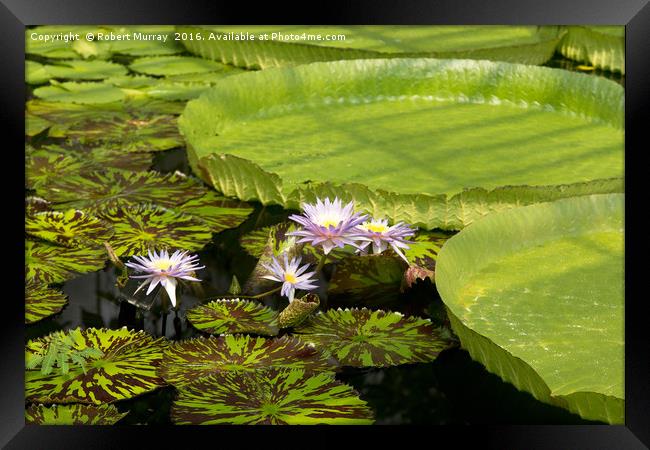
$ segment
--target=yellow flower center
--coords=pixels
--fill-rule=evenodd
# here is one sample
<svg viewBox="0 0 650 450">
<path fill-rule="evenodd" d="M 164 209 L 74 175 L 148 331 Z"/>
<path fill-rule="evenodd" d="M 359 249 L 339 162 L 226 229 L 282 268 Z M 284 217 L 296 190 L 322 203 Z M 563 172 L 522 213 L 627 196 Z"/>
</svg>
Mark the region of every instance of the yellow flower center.
<svg viewBox="0 0 650 450">
<path fill-rule="evenodd" d="M 321 226 L 328 228 L 329 226 L 333 226 L 336 227 L 339 223 L 339 221 L 336 221 L 332 219 L 328 219 L 330 220 L 327 220 L 322 223 L 321 222 Z"/>
<path fill-rule="evenodd" d="M 152 266 L 156 268 L 156 269 L 163 270 L 163 271 L 168 270 L 171 266 L 171 262 L 168 260 L 158 260 L 154 262 L 153 262 Z"/>
<path fill-rule="evenodd" d="M 381 233 L 387 230 L 388 227 L 385 225 L 380 223 L 378 224 L 371 223 L 366 226 L 366 228 L 370 231 L 378 233 Z"/>
<path fill-rule="evenodd" d="M 285 281 L 291 283 L 291 284 L 295 284 L 297 281 L 297 279 L 295 275 L 290 273 L 285 273 L 284 276 Z"/>
</svg>

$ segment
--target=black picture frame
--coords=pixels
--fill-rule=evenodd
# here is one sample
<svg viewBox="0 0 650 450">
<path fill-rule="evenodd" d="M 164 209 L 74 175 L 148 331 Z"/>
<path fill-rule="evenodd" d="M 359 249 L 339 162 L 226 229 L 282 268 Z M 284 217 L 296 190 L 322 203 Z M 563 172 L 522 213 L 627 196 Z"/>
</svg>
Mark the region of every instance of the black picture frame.
<svg viewBox="0 0 650 450">
<path fill-rule="evenodd" d="M 487 448 L 557 449 L 561 448 L 618 449 L 648 448 L 650 444 L 650 382 L 650 363 L 644 306 L 647 295 L 639 294 L 643 264 L 635 264 L 647 247 L 642 244 L 641 214 L 644 208 L 644 189 L 634 183 L 643 183 L 643 164 L 635 162 L 646 150 L 641 146 L 648 122 L 643 114 L 650 98 L 650 7 L 647 0 L 468 0 L 334 1 L 315 1 L 293 6 L 281 6 L 278 2 L 259 3 L 203 1 L 181 2 L 168 0 L 124 1 L 70 0 L 2 0 L 0 6 L 0 46 L 3 56 L 0 115 L 5 126 L 4 177 L 4 229 L 19 237 L 5 240 L 2 278 L 4 287 L 11 286 L 4 299 L 4 325 L 0 330 L 2 338 L 0 445 L 9 449 L 131 448 L 144 438 L 146 448 L 196 445 L 203 440 L 224 445 L 233 439 L 264 439 L 268 443 L 309 446 L 320 442 L 340 446 L 339 433 L 365 441 L 369 438 L 387 443 L 421 442 L 442 446 L 445 438 L 455 445 L 472 444 Z M 264 427 L 119 427 L 70 427 L 25 426 L 24 418 L 24 305 L 21 301 L 23 269 L 16 261 L 24 261 L 24 240 L 20 234 L 24 215 L 24 201 L 17 191 L 17 181 L 10 175 L 19 174 L 24 166 L 24 155 L 18 150 L 24 147 L 24 28 L 28 25 L 53 24 L 119 24 L 187 24 L 191 23 L 274 24 L 525 24 L 551 25 L 592 24 L 626 25 L 626 204 L 625 231 L 626 235 L 625 378 L 626 413 L 625 426 L 588 425 L 578 426 L 505 426 L 413 428 L 399 432 L 389 427 L 329 427 L 301 427 L 298 431 Z"/>
</svg>

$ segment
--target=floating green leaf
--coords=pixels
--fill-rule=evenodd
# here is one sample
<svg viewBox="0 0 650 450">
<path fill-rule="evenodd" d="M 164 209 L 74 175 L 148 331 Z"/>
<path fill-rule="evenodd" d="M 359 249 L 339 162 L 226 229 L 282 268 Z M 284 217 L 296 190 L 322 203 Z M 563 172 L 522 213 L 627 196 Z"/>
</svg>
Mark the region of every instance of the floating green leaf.
<svg viewBox="0 0 650 450">
<path fill-rule="evenodd" d="M 229 199 L 219 195 L 211 189 L 204 195 L 197 198 L 191 199 L 184 203 L 177 209 L 182 212 L 197 217 L 207 223 L 214 234 L 230 228 L 235 228 L 245 221 L 253 210 L 248 204 L 234 199 Z"/>
<path fill-rule="evenodd" d="M 235 299 L 221 299 L 192 309 L 187 312 L 187 318 L 195 328 L 210 334 L 221 334 L 248 333 L 273 336 L 278 334 L 277 318 L 278 312 L 265 306 L 258 302 Z"/>
<path fill-rule="evenodd" d="M 100 350 L 105 356 L 91 362 L 85 369 L 77 364 L 72 364 L 65 375 L 55 373 L 44 375 L 38 370 L 26 370 L 25 395 L 27 401 L 49 403 L 69 403 L 74 402 L 100 404 L 131 398 L 165 385 L 164 381 L 156 375 L 156 370 L 162 359 L 162 353 L 167 344 L 163 339 L 155 339 L 141 331 L 131 331 L 124 327 L 117 330 L 91 328 L 83 330 L 79 328 L 66 332 L 74 341 L 76 351 L 90 348 Z M 27 357 L 40 351 L 47 343 L 47 337 L 29 341 L 26 348 Z"/>
<path fill-rule="evenodd" d="M 99 216 L 113 226 L 115 233 L 109 240 L 111 246 L 117 255 L 126 256 L 147 254 L 148 250 L 161 250 L 167 248 L 183 249 L 189 251 L 201 250 L 211 239 L 212 235 L 209 227 L 199 220 L 183 213 L 150 204 L 138 204 L 140 205 L 109 207 L 102 209 Z"/>
<path fill-rule="evenodd" d="M 64 293 L 57 289 L 50 288 L 43 284 L 39 284 L 32 281 L 27 283 L 25 287 L 25 323 L 29 324 L 33 323 L 60 312 L 67 302 L 67 298 Z"/>
<path fill-rule="evenodd" d="M 316 315 L 294 330 L 304 341 L 314 343 L 318 349 L 335 357 L 343 366 L 365 367 L 369 366 L 383 367 L 418 362 L 428 362 L 434 360 L 440 352 L 449 346 L 449 341 L 445 340 L 432 325 L 430 320 L 416 317 L 407 317 L 397 312 L 373 311 L 364 308 L 343 309 L 335 310 L 331 309 Z"/>
<path fill-rule="evenodd" d="M 67 102 L 79 104 L 99 104 L 120 101 L 126 99 L 126 94 L 121 90 L 109 84 L 98 82 L 69 82 L 55 83 L 53 81 L 51 85 L 36 88 L 33 92 L 34 96 L 53 102 Z"/>
<path fill-rule="evenodd" d="M 85 60 L 66 60 L 53 64 L 44 65 L 43 70 L 48 74 L 50 78 L 78 80 L 101 80 L 113 76 L 121 75 L 127 73 L 127 69 L 123 65 L 99 60 L 83 61 Z"/>
<path fill-rule="evenodd" d="M 76 58 L 79 56 L 72 48 L 73 41 L 70 38 L 70 26 L 64 25 L 51 25 L 40 27 L 25 29 L 25 53 L 38 55 L 50 58 L 63 58 L 67 59 Z M 89 26 L 76 26 L 73 35 L 77 33 L 82 34 L 92 31 L 97 27 Z"/>
<path fill-rule="evenodd" d="M 188 157 L 194 172 L 225 195 L 298 209 L 300 202 L 327 195 L 356 200 L 358 210 L 427 228 L 459 229 L 491 211 L 569 196 L 622 190 L 623 158 L 623 87 L 609 80 L 550 68 L 465 60 L 395 59 L 340 61 L 266 70 L 230 77 L 189 103 L 178 124 L 188 143 Z"/>
<path fill-rule="evenodd" d="M 179 388 L 179 395 L 172 405 L 171 415 L 173 423 L 180 424 L 210 425 L 221 424 L 330 424 L 334 425 L 357 424 L 373 424 L 373 412 L 351 387 L 336 380 L 331 373 L 312 373 L 299 369 L 289 369 L 283 368 L 260 371 L 255 373 L 237 372 L 225 372 L 214 374 L 190 385 Z"/>
<path fill-rule="evenodd" d="M 119 149 L 96 147 L 91 148 L 69 142 L 57 145 L 45 145 L 38 150 L 28 155 L 27 166 L 27 177 L 28 185 L 35 185 L 48 178 L 59 178 L 81 173 L 107 169 L 118 169 L 134 171 L 141 171 L 148 170 L 152 163 L 152 155 L 147 153 L 134 153 L 125 158 L 123 150 Z"/>
<path fill-rule="evenodd" d="M 436 286 L 447 308 L 452 327 L 469 353 L 489 370 L 543 402 L 569 409 L 587 419 L 623 424 L 624 414 L 624 326 L 623 194 L 587 196 L 518 208 L 485 217 L 449 240 L 440 252 L 436 272 Z"/>
<path fill-rule="evenodd" d="M 104 241 L 109 240 L 113 234 L 113 228 L 105 222 L 80 210 L 71 209 L 64 212 L 58 211 L 52 211 L 37 213 L 26 217 L 25 230 L 28 235 L 67 247 L 84 247 L 102 245 Z"/>
<path fill-rule="evenodd" d="M 261 68 L 324 61 L 349 59 L 411 57 L 486 59 L 533 64 L 542 64 L 551 58 L 559 39 L 560 33 L 557 27 L 511 26 L 343 26 L 216 26 L 181 26 L 176 29 L 187 37 L 181 41 L 189 51 L 202 57 L 248 68 Z M 255 39 L 234 39 L 240 33 L 253 34 Z M 195 39 L 197 33 L 204 39 Z M 266 33 L 267 39 L 259 38 Z"/>
<path fill-rule="evenodd" d="M 95 271 L 103 268 L 106 260 L 106 254 L 104 249 L 88 248 L 79 248 L 71 249 L 42 242 L 26 240 L 25 245 L 25 280 L 45 284 L 62 282 L 81 274 Z"/>
<path fill-rule="evenodd" d="M 127 415 L 129 412 L 120 413 L 114 405 L 106 404 L 96 406 L 80 404 L 46 406 L 42 404 L 33 404 L 28 407 L 25 412 L 25 420 L 27 424 L 42 425 L 113 425 Z"/>
<path fill-rule="evenodd" d="M 597 68 L 625 73 L 625 26 L 570 26 L 559 45 L 558 51 L 567 58 L 592 65 Z"/>
<path fill-rule="evenodd" d="M 337 264 L 330 280 L 328 294 L 333 296 L 340 295 L 362 300 L 366 304 L 371 303 L 375 304 L 386 299 L 394 300 L 398 295 L 406 265 L 401 258 L 395 255 L 381 255 L 350 256 L 343 259 Z"/>
<path fill-rule="evenodd" d="M 127 37 L 121 40 L 102 40 L 96 39 L 91 41 L 85 40 L 85 33 L 73 43 L 72 47 L 76 52 L 85 57 L 107 58 L 115 54 L 137 56 L 178 54 L 184 50 L 181 44 L 175 38 L 172 26 L 164 26 L 160 25 L 146 26 L 117 26 L 105 27 L 95 30 L 95 33 L 100 32 L 107 33 L 111 32 Z"/>
<path fill-rule="evenodd" d="M 295 337 L 286 336 L 269 339 L 244 335 L 224 335 L 220 337 L 198 338 L 172 344 L 166 352 L 159 373 L 167 382 L 176 386 L 188 384 L 210 375 L 223 371 L 256 371 L 273 367 L 278 368 L 297 368 L 312 371 L 332 371 L 336 368 L 335 363 L 313 347 Z"/>
<path fill-rule="evenodd" d="M 133 118 L 123 115 L 113 115 L 109 113 L 87 118 L 72 124 L 66 124 L 63 130 L 59 131 L 59 127 L 50 130 L 50 135 L 59 135 L 81 143 L 105 146 L 121 150 L 123 152 L 136 152 L 165 150 L 183 145 L 183 141 L 177 130 L 176 117 L 171 115 L 160 115 L 152 117 Z"/>
<path fill-rule="evenodd" d="M 110 207 L 117 207 L 133 205 L 141 203 L 152 203 L 165 207 L 175 207 L 191 199 L 204 195 L 206 191 L 198 182 L 179 173 L 169 174 L 162 174 L 154 171 L 140 172 L 108 170 L 101 172 L 97 171 L 61 179 L 51 180 L 41 186 L 43 194 L 52 202 L 57 209 L 68 208 L 77 208 L 89 211 L 100 211 Z"/>
<path fill-rule="evenodd" d="M 233 70 L 231 67 L 212 61 L 200 58 L 183 56 L 159 56 L 155 57 L 147 57 L 136 59 L 129 67 L 132 71 L 157 76 L 168 76 L 210 72 L 227 72 Z"/>
<path fill-rule="evenodd" d="M 70 59 L 80 57 L 106 59 L 115 54 L 138 56 L 174 54 L 180 53 L 184 50 L 181 44 L 174 39 L 174 31 L 172 26 L 155 25 L 151 26 L 103 26 L 99 25 L 83 26 L 75 26 L 74 34 L 79 34 L 79 39 L 69 39 L 70 26 L 48 25 L 25 30 L 26 53 L 39 55 L 49 58 L 57 58 Z M 125 36 L 120 40 L 111 40 L 105 38 L 110 34 Z M 87 33 L 93 33 L 94 40 L 86 40 Z M 51 37 L 46 41 L 45 36 Z"/>
<path fill-rule="evenodd" d="M 25 63 L 25 81 L 30 84 L 40 84 L 47 83 L 51 77 L 43 65 L 37 62 L 28 60 Z"/>
</svg>

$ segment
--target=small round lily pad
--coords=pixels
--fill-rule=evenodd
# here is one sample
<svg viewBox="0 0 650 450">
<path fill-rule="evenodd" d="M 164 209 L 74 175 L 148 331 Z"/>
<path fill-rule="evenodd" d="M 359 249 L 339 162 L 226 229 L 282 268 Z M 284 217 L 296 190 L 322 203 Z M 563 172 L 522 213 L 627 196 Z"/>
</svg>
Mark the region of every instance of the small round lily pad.
<svg viewBox="0 0 650 450">
<path fill-rule="evenodd" d="M 196 329 L 213 334 L 222 334 L 247 333 L 272 336 L 277 335 L 279 330 L 277 324 L 278 312 L 265 306 L 258 302 L 238 299 L 221 299 L 197 307 L 187 312 L 187 318 Z"/>
</svg>

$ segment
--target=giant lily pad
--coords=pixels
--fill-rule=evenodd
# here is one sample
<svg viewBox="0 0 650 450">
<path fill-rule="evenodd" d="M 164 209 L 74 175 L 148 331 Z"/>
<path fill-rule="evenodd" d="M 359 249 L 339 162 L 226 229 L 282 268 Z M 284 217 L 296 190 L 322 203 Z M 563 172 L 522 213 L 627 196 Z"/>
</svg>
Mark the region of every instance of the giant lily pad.
<svg viewBox="0 0 650 450">
<path fill-rule="evenodd" d="M 199 306 L 187 312 L 187 318 L 196 329 L 213 334 L 219 334 L 248 333 L 273 336 L 278 334 L 278 328 L 277 324 L 278 312 L 265 306 L 258 302 L 235 299 L 222 299 Z"/>
<path fill-rule="evenodd" d="M 174 207 L 194 198 L 204 195 L 206 191 L 197 181 L 180 174 L 162 174 L 154 171 L 140 172 L 108 170 L 87 173 L 56 180 L 50 180 L 41 186 L 43 195 L 54 204 L 54 208 L 76 208 L 92 211 L 97 211 L 112 207 L 128 206 L 143 203 L 152 203 L 166 207 Z"/>
<path fill-rule="evenodd" d="M 146 254 L 150 250 L 158 250 L 171 247 L 190 251 L 199 250 L 211 240 L 212 236 L 209 228 L 201 221 L 186 214 L 149 204 L 142 204 L 138 205 L 113 207 L 104 209 L 100 212 L 100 217 L 112 225 L 115 231 L 114 236 L 108 239 L 112 248 L 118 256 L 125 256 Z"/>
<path fill-rule="evenodd" d="M 490 371 L 541 401 L 564 407 L 588 419 L 623 424 L 624 412 L 624 331 L 623 194 L 589 196 L 518 208 L 485 217 L 449 240 L 439 254 L 436 275 L 436 286 L 447 308 L 452 327 L 467 350 Z"/>
<path fill-rule="evenodd" d="M 156 374 L 156 370 L 162 359 L 162 353 L 167 344 L 163 339 L 155 339 L 141 331 L 130 331 L 125 327 L 117 330 L 88 328 L 84 330 L 79 328 L 66 332 L 75 342 L 74 350 L 80 351 L 86 348 L 99 349 L 104 354 L 101 358 L 90 361 L 86 368 L 72 363 L 66 375 L 56 372 L 45 375 L 39 370 L 26 370 L 25 395 L 27 401 L 49 403 L 70 403 L 74 402 L 100 404 L 131 398 L 158 388 L 166 383 Z M 43 352 L 48 343 L 46 337 L 29 341 L 25 350 L 28 355 Z"/>
<path fill-rule="evenodd" d="M 590 64 L 597 68 L 625 73 L 625 26 L 570 26 L 559 45 L 558 51 L 567 58 Z"/>
<path fill-rule="evenodd" d="M 41 212 L 26 217 L 25 230 L 29 235 L 67 247 L 81 247 L 102 245 L 106 241 L 110 239 L 113 234 L 113 228 L 105 222 L 80 210 L 71 209 L 64 212 L 58 211 Z"/>
<path fill-rule="evenodd" d="M 59 290 L 47 287 L 47 285 L 32 282 L 26 283 L 25 289 L 25 323 L 33 323 L 60 312 L 67 302 L 67 298 L 64 293 Z"/>
<path fill-rule="evenodd" d="M 225 335 L 220 337 L 198 338 L 175 343 L 165 352 L 164 360 L 159 373 L 168 382 L 174 385 L 184 385 L 222 371 L 254 371 L 271 368 L 297 368 L 312 371 L 333 371 L 336 367 L 334 363 L 311 345 L 294 337 L 285 336 L 271 339 L 241 335 Z"/>
<path fill-rule="evenodd" d="M 358 208 L 374 215 L 429 228 L 460 228 L 491 211 L 569 196 L 622 191 L 623 159 L 623 88 L 613 81 L 557 69 L 484 61 L 416 59 L 330 61 L 231 76 L 188 104 L 178 123 L 188 143 L 188 155 L 193 171 L 225 195 L 298 209 L 301 201 L 328 196 L 355 200 Z"/>
<path fill-rule="evenodd" d="M 43 242 L 26 240 L 25 245 L 25 280 L 45 284 L 62 282 L 72 278 L 76 275 L 95 271 L 103 268 L 107 257 L 104 249 L 92 248 L 66 248 Z"/>
<path fill-rule="evenodd" d="M 129 412 L 120 413 L 114 405 L 107 404 L 96 406 L 82 404 L 60 405 L 56 405 L 46 406 L 42 404 L 36 405 L 29 405 L 25 412 L 25 420 L 27 424 L 42 425 L 113 425 L 127 415 Z"/>
<path fill-rule="evenodd" d="M 534 64 L 544 64 L 552 55 L 559 39 L 558 27 L 472 26 L 353 26 L 220 26 L 185 26 L 176 28 L 187 37 L 182 42 L 189 51 L 203 57 L 247 68 L 262 68 L 319 61 L 368 58 L 417 57 L 486 59 Z M 255 39 L 235 37 L 242 35 L 253 35 Z M 203 39 L 196 39 L 198 33 Z"/>
<path fill-rule="evenodd" d="M 343 309 L 335 310 L 331 309 L 326 312 L 317 314 L 295 329 L 303 341 L 314 343 L 317 348 L 337 358 L 343 366 L 365 367 L 370 366 L 381 367 L 418 362 L 428 362 L 434 360 L 441 351 L 448 347 L 450 343 L 440 336 L 429 320 L 416 317 L 407 317 L 397 312 L 373 311 L 364 308 Z"/>
<path fill-rule="evenodd" d="M 216 233 L 231 228 L 235 228 L 245 221 L 253 210 L 248 204 L 237 200 L 225 198 L 210 190 L 205 195 L 188 201 L 182 204 L 178 209 L 182 212 L 199 218 L 209 225 L 212 232 Z"/>
<path fill-rule="evenodd" d="M 303 370 L 282 368 L 266 370 L 254 373 L 238 372 L 223 372 L 204 378 L 197 382 L 180 388 L 178 397 L 173 403 L 171 413 L 172 421 L 177 424 L 213 425 L 218 424 L 330 424 L 334 425 L 355 424 L 372 424 L 373 418 L 372 411 L 353 388 L 336 380 L 331 373 L 311 373 Z"/>
</svg>

